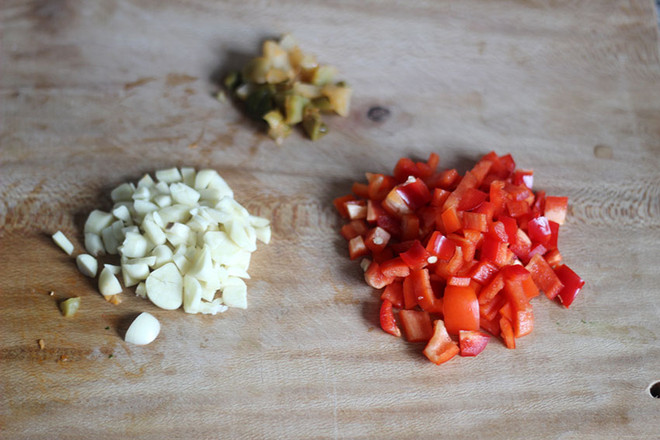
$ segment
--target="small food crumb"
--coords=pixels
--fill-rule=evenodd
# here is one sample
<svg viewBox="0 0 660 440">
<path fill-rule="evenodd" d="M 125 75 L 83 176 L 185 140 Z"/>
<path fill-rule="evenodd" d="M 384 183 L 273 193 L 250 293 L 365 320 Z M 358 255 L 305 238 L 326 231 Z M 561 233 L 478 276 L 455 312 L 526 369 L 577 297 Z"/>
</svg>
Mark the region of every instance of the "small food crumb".
<svg viewBox="0 0 660 440">
<path fill-rule="evenodd" d="M 69 360 L 68 356 L 63 354 L 63 355 L 60 356 L 59 359 L 60 362 L 68 362 Z"/>
<path fill-rule="evenodd" d="M 113 354 L 109 354 L 108 357 L 109 359 L 113 358 Z"/>
<path fill-rule="evenodd" d="M 39 346 L 40 350 L 43 350 L 45 347 L 45 343 L 43 339 L 40 339 L 37 341 Z"/>
<path fill-rule="evenodd" d="M 110 328 L 111 327 L 107 326 L 106 325 L 105 330 L 109 330 Z"/>
<path fill-rule="evenodd" d="M 49 296 L 54 296 L 55 292 L 54 291 L 50 291 L 49 294 Z"/>
</svg>

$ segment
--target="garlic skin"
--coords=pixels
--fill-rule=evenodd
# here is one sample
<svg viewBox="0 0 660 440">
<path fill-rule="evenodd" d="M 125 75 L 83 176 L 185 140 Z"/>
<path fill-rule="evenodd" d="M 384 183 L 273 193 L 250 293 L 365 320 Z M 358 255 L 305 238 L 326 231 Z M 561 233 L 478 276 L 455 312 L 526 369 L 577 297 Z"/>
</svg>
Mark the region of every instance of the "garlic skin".
<svg viewBox="0 0 660 440">
<path fill-rule="evenodd" d="M 161 326 L 158 320 L 154 316 L 147 312 L 143 312 L 131 323 L 125 335 L 125 341 L 135 345 L 147 345 L 154 341 L 159 334 Z"/>
</svg>

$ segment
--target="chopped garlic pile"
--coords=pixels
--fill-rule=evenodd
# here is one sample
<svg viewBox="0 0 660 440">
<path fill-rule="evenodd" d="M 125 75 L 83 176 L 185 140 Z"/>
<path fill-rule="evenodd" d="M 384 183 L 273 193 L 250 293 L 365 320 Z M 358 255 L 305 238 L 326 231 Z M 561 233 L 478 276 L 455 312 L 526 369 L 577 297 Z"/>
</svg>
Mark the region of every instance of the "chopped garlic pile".
<svg viewBox="0 0 660 440">
<path fill-rule="evenodd" d="M 216 171 L 208 169 L 197 172 L 191 168 L 157 170 L 154 179 L 146 174 L 137 184 L 123 183 L 110 193 L 114 205 L 111 212 L 96 210 L 91 212 L 84 226 L 85 246 L 90 255 L 97 257 L 107 254 L 119 254 L 120 266 L 105 264 L 99 276 L 99 291 L 109 300 L 122 291 L 119 275 L 125 287 L 136 286 L 136 294 L 147 298 L 158 307 L 170 310 L 183 306 L 185 312 L 211 314 L 225 311 L 228 307 L 247 308 L 247 288 L 244 280 L 249 278 L 248 269 L 252 253 L 257 249 L 257 240 L 267 244 L 271 235 L 269 220 L 252 215 L 234 199 L 232 190 Z M 80 264 L 86 275 L 96 272 L 96 266 L 83 260 Z"/>
</svg>

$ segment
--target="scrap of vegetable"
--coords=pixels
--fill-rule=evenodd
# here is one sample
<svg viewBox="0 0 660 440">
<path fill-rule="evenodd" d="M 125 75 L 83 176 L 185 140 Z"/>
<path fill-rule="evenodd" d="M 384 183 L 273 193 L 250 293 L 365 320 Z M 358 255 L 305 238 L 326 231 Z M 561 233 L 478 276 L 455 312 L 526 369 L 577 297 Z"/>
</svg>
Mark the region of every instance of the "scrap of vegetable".
<svg viewBox="0 0 660 440">
<path fill-rule="evenodd" d="M 542 292 L 550 299 L 556 299 L 568 309 L 585 283 L 563 260 L 558 248 L 559 229 L 566 219 L 568 197 L 546 196 L 544 191 L 533 192 L 533 171 L 517 169 L 513 156 L 489 152 L 462 176 L 454 169 L 438 170 L 439 156 L 433 152 L 426 162 L 416 162 L 408 158 L 400 158 L 391 174 L 366 173 L 366 182 L 355 182 L 351 193 L 334 200 L 334 205 L 341 216 L 347 220 L 339 232 L 348 241 L 348 252 L 351 259 L 361 259 L 366 283 L 381 291 L 380 323 L 384 331 L 398 337 L 403 333 L 409 342 L 427 342 L 424 353 L 435 364 L 446 362 L 456 355 L 475 356 L 482 352 L 492 335 L 500 338 L 508 348 L 515 348 L 516 340 L 533 330 L 534 318 L 531 300 Z"/>
</svg>

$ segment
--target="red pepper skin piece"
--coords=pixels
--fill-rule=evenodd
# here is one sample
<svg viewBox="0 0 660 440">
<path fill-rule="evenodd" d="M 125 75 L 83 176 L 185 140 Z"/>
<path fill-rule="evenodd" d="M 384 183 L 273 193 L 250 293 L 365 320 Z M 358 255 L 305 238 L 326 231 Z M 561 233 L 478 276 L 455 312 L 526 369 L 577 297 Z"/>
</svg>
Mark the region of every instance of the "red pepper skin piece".
<svg viewBox="0 0 660 440">
<path fill-rule="evenodd" d="M 374 253 L 378 253 L 382 251 L 386 248 L 391 236 L 385 229 L 376 226 L 368 231 L 365 236 L 364 239 L 365 244 L 370 251 Z"/>
<path fill-rule="evenodd" d="M 529 262 L 525 267 L 530 272 L 535 283 L 540 290 L 542 290 L 549 299 L 554 299 L 564 286 L 560 279 L 543 257 L 537 253 L 531 258 Z"/>
<path fill-rule="evenodd" d="M 490 282 L 499 270 L 499 268 L 492 263 L 486 260 L 482 260 L 477 263 L 470 271 L 470 277 L 477 282 L 483 286 L 484 286 Z"/>
<path fill-rule="evenodd" d="M 404 280 L 404 284 L 409 281 L 412 285 L 412 288 L 418 305 L 425 311 L 431 313 L 443 313 L 442 301 L 436 298 L 431 285 L 429 271 L 426 269 L 412 271 L 409 277 Z"/>
<path fill-rule="evenodd" d="M 477 182 L 476 187 L 479 187 L 492 168 L 493 162 L 489 160 L 484 156 L 470 171 L 474 176 Z"/>
<path fill-rule="evenodd" d="M 496 265 L 501 267 L 505 265 L 508 261 L 508 244 L 506 243 L 500 242 L 489 237 L 485 237 L 482 245 L 481 252 L 481 259 L 485 259 L 491 261 Z"/>
<path fill-rule="evenodd" d="M 549 242 L 552 235 L 552 231 L 548 220 L 546 217 L 540 216 L 529 221 L 527 226 L 529 239 L 530 238 L 533 243 L 537 243 L 545 245 Z"/>
<path fill-rule="evenodd" d="M 480 232 L 488 232 L 488 220 L 487 215 L 483 213 L 471 212 L 465 212 L 463 215 L 463 225 L 465 229 L 476 230 Z"/>
<path fill-rule="evenodd" d="M 482 315 L 480 318 L 480 327 L 485 330 L 489 333 L 494 336 L 500 336 L 500 326 L 499 322 L 500 318 L 489 319 Z"/>
<path fill-rule="evenodd" d="M 354 182 L 352 186 L 352 193 L 356 196 L 362 199 L 368 199 L 369 197 L 368 188 L 368 184 L 358 182 Z"/>
<path fill-rule="evenodd" d="M 476 356 L 484 350 L 490 339 L 490 336 L 480 331 L 471 331 L 461 330 L 459 333 L 459 340 L 460 356 Z"/>
<path fill-rule="evenodd" d="M 532 190 L 533 184 L 533 170 L 515 170 L 513 176 L 512 180 L 514 185 L 523 185 Z"/>
<path fill-rule="evenodd" d="M 479 297 L 479 303 L 483 305 L 491 302 L 495 297 L 504 287 L 504 277 L 501 272 L 497 272 L 488 284 L 484 286 L 480 292 Z"/>
<path fill-rule="evenodd" d="M 404 304 L 403 295 L 403 282 L 396 280 L 387 286 L 386 286 L 381 295 L 381 300 L 389 300 L 394 308 L 400 309 L 403 308 L 403 302 Z"/>
<path fill-rule="evenodd" d="M 378 263 L 373 260 L 364 274 L 365 280 L 369 286 L 374 287 L 372 288 L 380 289 L 392 283 L 396 279 L 393 277 L 389 277 L 383 274 Z"/>
<path fill-rule="evenodd" d="M 415 240 L 412 246 L 406 251 L 400 254 L 401 259 L 413 270 L 422 269 L 428 265 L 428 259 L 430 255 L 427 251 L 421 244 L 419 240 Z"/>
<path fill-rule="evenodd" d="M 476 188 L 478 182 L 475 176 L 468 170 L 463 177 L 454 191 L 450 195 L 441 209 L 446 210 L 450 208 L 454 208 L 457 210 L 461 203 L 461 200 L 466 196 L 466 192 L 471 188 Z"/>
<path fill-rule="evenodd" d="M 410 176 L 418 177 L 419 169 L 416 165 L 414 161 L 409 158 L 404 157 L 399 159 L 393 170 L 393 176 L 395 180 L 399 183 L 405 182 L 408 178 Z"/>
<path fill-rule="evenodd" d="M 387 212 L 383 209 L 381 203 L 375 200 L 369 199 L 367 202 L 367 212 L 366 221 L 372 224 L 377 222 L 379 217 L 383 216 L 387 216 Z"/>
<path fill-rule="evenodd" d="M 502 315 L 499 322 L 500 326 L 500 334 L 502 337 L 506 347 L 510 349 L 515 349 L 516 345 L 513 327 L 511 321 Z"/>
<path fill-rule="evenodd" d="M 380 324 L 382 329 L 386 332 L 396 337 L 401 337 L 401 332 L 397 325 L 393 312 L 393 305 L 389 300 L 385 299 L 382 303 L 380 311 Z"/>
<path fill-rule="evenodd" d="M 388 193 L 395 187 L 397 183 L 393 177 L 381 174 L 375 174 L 367 173 L 368 186 L 367 189 L 367 196 L 362 198 L 367 198 L 371 200 L 378 201 L 384 200 Z"/>
<path fill-rule="evenodd" d="M 554 268 L 558 267 L 562 262 L 563 258 L 561 254 L 558 249 L 555 248 L 547 252 L 544 256 L 544 257 L 550 266 Z"/>
<path fill-rule="evenodd" d="M 545 204 L 543 210 L 544 216 L 550 220 L 555 222 L 561 225 L 564 224 L 567 212 L 568 204 L 568 197 L 548 196 L 545 199 Z"/>
<path fill-rule="evenodd" d="M 504 211 L 507 198 L 507 194 L 504 190 L 505 182 L 500 180 L 495 180 L 490 184 L 489 193 L 489 201 L 493 204 L 493 208 L 494 216 L 498 216 L 502 212 Z"/>
<path fill-rule="evenodd" d="M 460 351 L 459 347 L 451 338 L 448 333 L 442 320 L 436 320 L 433 324 L 433 334 L 423 352 L 428 359 L 437 365 L 441 364 L 448 361 L 457 355 Z"/>
<path fill-rule="evenodd" d="M 381 270 L 384 275 L 388 276 L 406 278 L 410 273 L 410 267 L 399 257 L 395 257 L 385 261 L 381 263 Z"/>
<path fill-rule="evenodd" d="M 363 220 L 353 220 L 348 223 L 342 226 L 340 230 L 340 234 L 348 241 L 367 232 L 368 228 L 367 223 Z"/>
<path fill-rule="evenodd" d="M 406 338 L 410 342 L 425 342 L 432 338 L 433 332 L 433 326 L 428 311 L 408 310 L 404 309 L 399 312 L 399 316 Z"/>
<path fill-rule="evenodd" d="M 585 281 L 571 269 L 567 265 L 563 264 L 556 268 L 555 272 L 560 281 L 564 285 L 557 295 L 563 305 L 567 308 L 571 305 L 585 283 Z"/>
<path fill-rule="evenodd" d="M 366 246 L 362 237 L 362 236 L 358 235 L 351 239 L 348 244 L 349 252 L 349 256 L 352 261 L 356 259 L 364 256 L 369 255 L 369 250 Z"/>
<path fill-rule="evenodd" d="M 366 201 L 362 200 L 349 200 L 344 203 L 345 208 L 348 215 L 349 219 L 353 220 L 358 219 L 366 219 L 367 215 L 367 208 Z"/>
<path fill-rule="evenodd" d="M 392 191 L 396 191 L 399 196 L 405 203 L 411 211 L 414 211 L 428 203 L 431 199 L 431 194 L 425 183 L 421 179 L 418 178 L 412 179 L 396 186 Z"/>
<path fill-rule="evenodd" d="M 430 204 L 432 206 L 437 207 L 441 207 L 445 202 L 448 197 L 451 193 L 449 191 L 439 188 L 435 188 L 433 191 L 432 198 Z"/>
<path fill-rule="evenodd" d="M 341 217 L 348 219 L 349 215 L 345 204 L 347 201 L 351 201 L 356 200 L 355 196 L 351 194 L 346 195 L 334 199 L 333 204 Z"/>
<path fill-rule="evenodd" d="M 469 211 L 478 208 L 487 198 L 489 195 L 475 188 L 467 188 L 463 194 L 458 204 L 456 209 L 459 211 Z"/>
<path fill-rule="evenodd" d="M 438 187 L 445 190 L 450 190 L 456 187 L 460 180 L 460 175 L 456 169 L 448 169 L 443 171 L 434 179 L 432 184 L 434 187 Z"/>
<path fill-rule="evenodd" d="M 439 260 L 443 260 L 447 261 L 451 259 L 455 252 L 456 248 L 456 244 L 451 240 L 438 231 L 434 231 L 429 239 L 427 244 L 426 249 L 431 255 L 436 256 Z"/>
<path fill-rule="evenodd" d="M 461 330 L 479 330 L 479 303 L 475 292 L 473 288 L 469 286 L 457 286 L 447 285 L 443 297 L 443 308 L 444 324 L 447 330 L 451 334 L 457 334 Z"/>
<path fill-rule="evenodd" d="M 420 233 L 420 221 L 419 217 L 414 214 L 404 214 L 401 219 L 401 240 L 413 240 L 419 237 Z"/>
<path fill-rule="evenodd" d="M 450 207 L 442 212 L 440 218 L 441 218 L 442 230 L 447 234 L 455 232 L 462 228 L 462 224 L 458 212 L 455 207 Z"/>
</svg>

